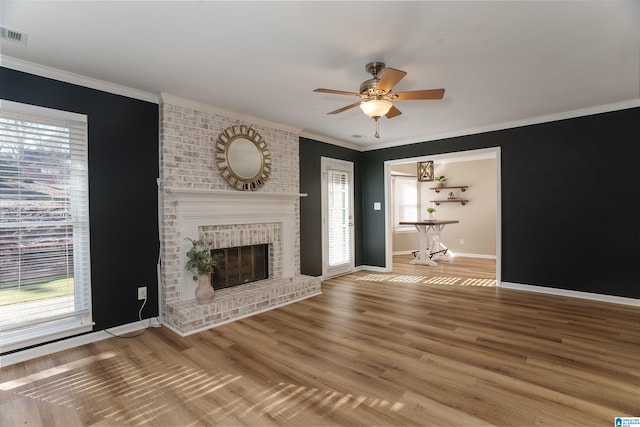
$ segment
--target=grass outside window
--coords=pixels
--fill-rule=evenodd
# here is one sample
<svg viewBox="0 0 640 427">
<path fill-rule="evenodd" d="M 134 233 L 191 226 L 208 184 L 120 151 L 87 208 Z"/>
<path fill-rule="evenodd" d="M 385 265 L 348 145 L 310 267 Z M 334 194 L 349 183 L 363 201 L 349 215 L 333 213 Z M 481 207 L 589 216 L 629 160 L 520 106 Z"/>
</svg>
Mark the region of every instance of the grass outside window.
<svg viewBox="0 0 640 427">
<path fill-rule="evenodd" d="M 74 278 L 65 278 L 61 279 L 27 285 L 19 286 L 16 284 L 4 284 L 0 285 L 0 306 L 15 304 L 53 298 L 71 295 L 74 295 Z"/>
</svg>

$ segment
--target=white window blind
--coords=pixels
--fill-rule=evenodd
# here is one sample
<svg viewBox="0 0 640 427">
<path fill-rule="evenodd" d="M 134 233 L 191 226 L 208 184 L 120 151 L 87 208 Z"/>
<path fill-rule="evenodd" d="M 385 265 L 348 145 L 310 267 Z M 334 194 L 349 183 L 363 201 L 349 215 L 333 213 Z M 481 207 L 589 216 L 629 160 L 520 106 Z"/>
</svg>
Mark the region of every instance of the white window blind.
<svg viewBox="0 0 640 427">
<path fill-rule="evenodd" d="M 330 267 L 334 267 L 340 265 L 351 262 L 351 253 L 350 213 L 351 209 L 350 204 L 350 185 L 347 172 L 338 170 L 328 169 L 328 210 L 327 214 L 328 218 L 328 241 L 329 247 L 328 262 Z"/>
<path fill-rule="evenodd" d="M 0 350 L 4 352 L 92 330 L 90 285 L 88 191 L 87 126 L 86 116 L 10 102 L 2 100 L 0 104 Z"/>
<path fill-rule="evenodd" d="M 416 227 L 412 226 L 400 225 L 399 223 L 404 221 L 409 222 L 414 222 L 419 220 L 418 209 L 418 194 L 417 179 L 414 177 L 407 177 L 395 176 L 393 182 L 393 207 L 394 229 L 397 231 L 414 231 Z"/>
</svg>

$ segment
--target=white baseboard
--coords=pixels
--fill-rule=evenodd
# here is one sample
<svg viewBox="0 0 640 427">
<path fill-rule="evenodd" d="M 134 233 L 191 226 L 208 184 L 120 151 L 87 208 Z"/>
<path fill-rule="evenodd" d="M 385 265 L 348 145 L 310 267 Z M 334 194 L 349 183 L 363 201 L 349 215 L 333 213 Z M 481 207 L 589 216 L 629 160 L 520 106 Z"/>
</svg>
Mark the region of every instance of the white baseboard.
<svg viewBox="0 0 640 427">
<path fill-rule="evenodd" d="M 99 331 L 73 337 L 58 341 L 0 356 L 0 367 L 7 366 L 22 362 L 76 347 L 114 337 L 104 330 Z M 117 335 L 121 335 L 147 328 L 150 324 L 153 328 L 159 326 L 158 321 L 154 318 L 138 321 L 108 329 L 111 334 Z"/>
<path fill-rule="evenodd" d="M 533 285 L 529 285 L 507 282 L 501 282 L 500 287 L 507 289 L 521 290 L 523 291 L 541 293 L 576 298 L 591 300 L 610 303 L 640 307 L 640 299 L 593 293 L 571 290 L 546 287 Z"/>
<path fill-rule="evenodd" d="M 378 272 L 382 273 L 389 272 L 391 271 L 391 270 L 384 267 L 361 265 L 357 267 L 356 267 L 354 271 L 363 271 L 361 270 Z"/>
<path fill-rule="evenodd" d="M 496 260 L 497 256 L 496 255 L 478 254 L 470 253 L 454 252 L 456 256 L 473 258 L 492 259 Z"/>
<path fill-rule="evenodd" d="M 391 269 L 387 269 L 384 267 L 362 265 L 354 267 L 352 272 L 350 272 L 342 274 L 343 275 L 349 274 L 353 272 L 365 271 L 371 271 L 383 273 L 387 272 L 391 272 Z M 324 276 L 320 276 L 321 281 L 322 281 L 342 276 L 340 275 L 339 275 L 327 277 L 323 275 Z"/>
</svg>

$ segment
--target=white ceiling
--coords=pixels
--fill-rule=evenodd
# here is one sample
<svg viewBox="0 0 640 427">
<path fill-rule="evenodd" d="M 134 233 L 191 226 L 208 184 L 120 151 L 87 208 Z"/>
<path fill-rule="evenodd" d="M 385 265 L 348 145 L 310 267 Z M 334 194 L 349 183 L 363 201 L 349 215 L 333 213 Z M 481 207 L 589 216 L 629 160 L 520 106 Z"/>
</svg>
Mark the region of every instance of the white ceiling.
<svg viewBox="0 0 640 427">
<path fill-rule="evenodd" d="M 508 123 L 611 104 L 634 102 L 640 98 L 640 1 L 512 1 L 314 2 L 112 1 L 0 1 L 0 25 L 28 34 L 27 46 L 3 40 L 0 50 L 6 61 L 13 58 L 156 94 L 161 92 L 302 129 L 304 135 L 348 145 L 360 144 L 362 149 L 416 142 L 499 127 Z M 334 116 L 325 113 L 356 101 L 353 97 L 313 93 L 319 87 L 358 92 L 360 82 L 372 77 L 363 70 L 366 63 L 376 60 L 409 73 L 393 90 L 447 89 L 442 101 L 396 101 L 402 116 L 380 120 L 381 140 L 374 139 L 375 123 L 356 108 Z"/>
</svg>

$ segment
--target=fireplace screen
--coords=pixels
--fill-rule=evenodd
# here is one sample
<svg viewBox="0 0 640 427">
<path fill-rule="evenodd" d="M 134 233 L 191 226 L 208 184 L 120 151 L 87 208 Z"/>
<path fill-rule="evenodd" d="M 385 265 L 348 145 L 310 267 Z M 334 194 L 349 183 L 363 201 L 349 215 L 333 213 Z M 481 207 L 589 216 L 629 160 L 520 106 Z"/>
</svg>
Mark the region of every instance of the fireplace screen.
<svg viewBox="0 0 640 427">
<path fill-rule="evenodd" d="M 257 245 L 241 246 L 229 248 L 217 249 L 212 250 L 212 254 L 221 253 L 223 260 L 219 269 L 213 276 L 212 282 L 214 289 L 221 289 L 239 285 L 255 281 L 267 279 L 269 277 L 268 264 L 268 244 L 259 244 Z"/>
</svg>

